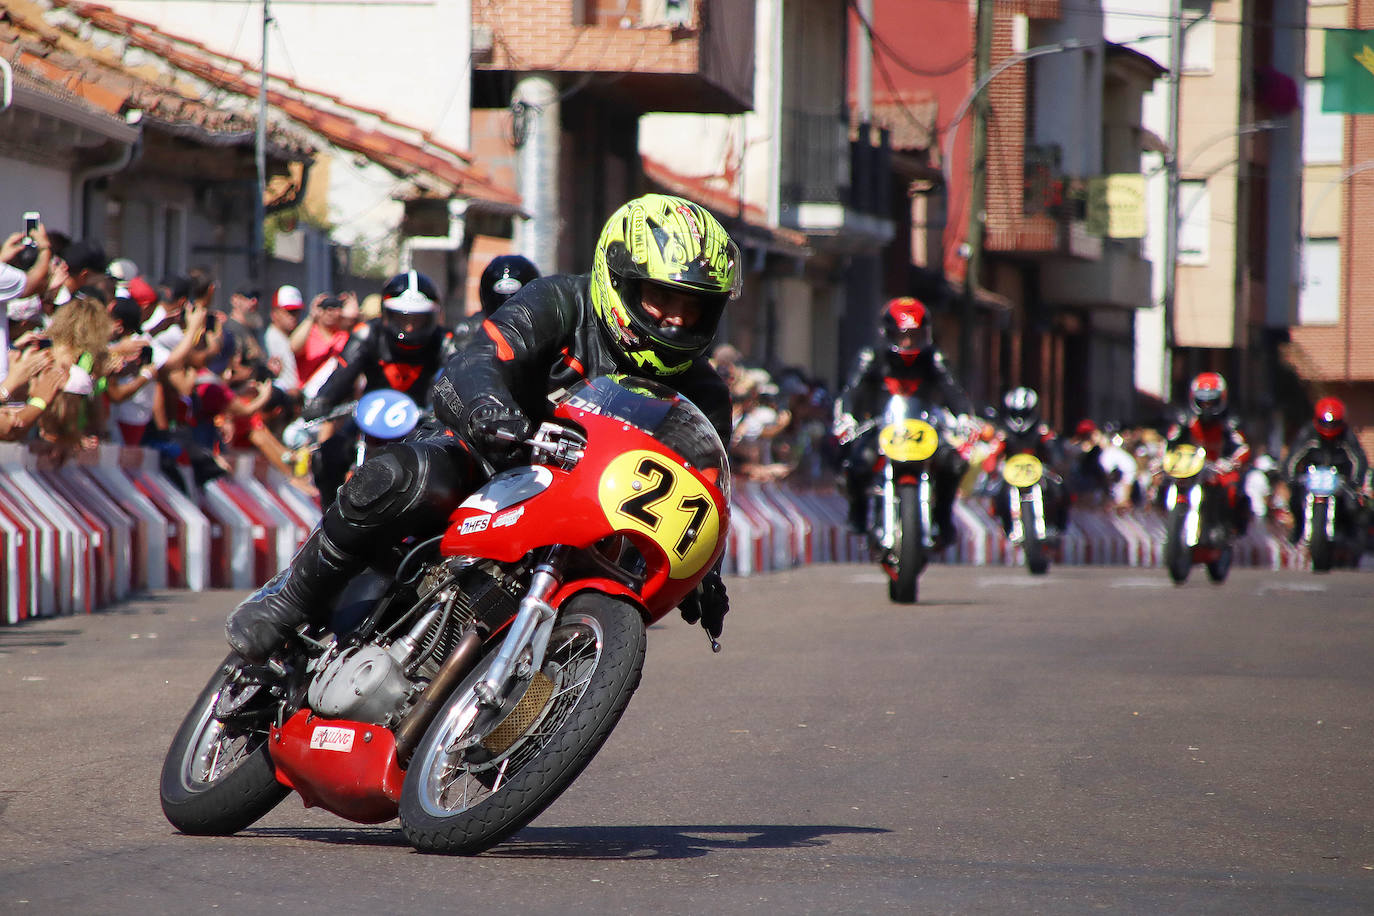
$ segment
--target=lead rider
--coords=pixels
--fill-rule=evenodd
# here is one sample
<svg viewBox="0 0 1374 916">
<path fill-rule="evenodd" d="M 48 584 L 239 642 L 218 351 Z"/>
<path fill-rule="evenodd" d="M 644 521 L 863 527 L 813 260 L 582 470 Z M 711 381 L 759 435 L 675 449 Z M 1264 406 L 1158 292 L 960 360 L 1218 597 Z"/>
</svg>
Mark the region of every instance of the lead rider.
<svg viewBox="0 0 1374 916">
<path fill-rule="evenodd" d="M 479 453 L 499 470 L 525 462 L 524 446 L 536 424 L 551 417 L 549 395 L 590 377 L 619 372 L 656 379 L 687 397 L 709 418 L 724 442 L 729 438 L 731 412 L 728 388 L 705 359 L 728 300 L 738 297 L 741 284 L 739 250 L 720 223 L 704 208 L 683 198 L 651 193 L 627 202 L 610 217 L 598 238 L 591 274 L 549 276 L 529 283 L 484 321 L 470 345 L 453 358 L 431 394 L 436 416 L 456 434 L 396 443 L 368 459 L 351 478 L 288 566 L 230 614 L 225 630 L 232 649 L 249 661 L 263 661 L 304 623 L 324 623 L 341 588 L 365 565 L 386 568 L 397 544 L 407 537 L 439 534 L 456 506 L 486 479 Z M 717 568 L 679 606 L 688 623 L 700 619 L 713 638 L 720 635 L 729 600 Z"/>
</svg>

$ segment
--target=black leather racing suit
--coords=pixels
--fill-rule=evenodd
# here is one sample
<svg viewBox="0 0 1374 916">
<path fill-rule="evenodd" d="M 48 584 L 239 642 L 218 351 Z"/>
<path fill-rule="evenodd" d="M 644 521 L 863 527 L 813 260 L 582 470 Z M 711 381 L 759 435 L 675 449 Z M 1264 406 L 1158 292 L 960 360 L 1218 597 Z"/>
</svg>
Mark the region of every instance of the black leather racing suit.
<svg viewBox="0 0 1374 916">
<path fill-rule="evenodd" d="M 341 488 L 337 502 L 323 517 L 323 531 L 338 549 L 386 568 L 394 558 L 394 547 L 407 537 L 421 539 L 440 533 L 453 510 L 485 479 L 474 446 L 465 441 L 473 411 L 491 403 L 518 410 L 536 424 L 552 415 L 549 396 L 585 378 L 615 372 L 645 374 L 608 342 L 591 305 L 588 276 L 559 275 L 534 280 L 493 313 L 472 340 L 449 363 L 430 393 L 436 417 L 453 432 L 418 431 L 414 436 L 378 451 Z M 728 441 L 731 414 L 728 388 L 702 356 L 681 374 L 656 378 L 689 398 L 709 418 L 724 441 Z"/>
<path fill-rule="evenodd" d="M 1284 470 L 1290 486 L 1290 508 L 1294 522 L 1291 538 L 1294 543 L 1302 541 L 1305 525 L 1306 469 L 1313 466 L 1332 466 L 1350 488 L 1337 491 L 1337 510 L 1336 523 L 1341 529 L 1359 532 L 1368 524 L 1362 495 L 1367 482 L 1369 462 L 1357 438 L 1348 429 L 1335 440 L 1323 438 L 1310 422 L 1299 433 L 1289 450 L 1289 457 Z"/>
<path fill-rule="evenodd" d="M 879 414 L 892 394 L 918 394 L 931 403 L 944 405 L 957 414 L 972 414 L 973 406 L 971 400 L 946 367 L 942 354 L 934 347 L 929 347 L 910 358 L 888 349 L 879 352 L 870 347 L 863 350 L 836 405 L 837 415 L 847 415 L 855 421 L 862 421 Z M 850 524 L 858 531 L 867 533 L 867 498 L 865 494 L 877 459 L 877 437 L 879 431 L 875 428 L 849 442 L 841 456 L 850 508 Z M 934 458 L 935 474 L 935 504 L 933 514 L 944 540 L 953 536 L 952 511 L 958 483 L 967 467 L 967 461 L 948 443 L 942 442 Z"/>
<path fill-rule="evenodd" d="M 418 347 L 401 347 L 385 326 L 385 318 L 379 317 L 357 326 L 337 359 L 338 364 L 315 397 L 308 402 L 303 412 L 305 419 L 318 418 L 353 398 L 358 378 L 364 379 L 364 393 L 385 388 L 405 393 L 422 408 L 428 403 L 431 386 L 437 373 L 458 350 L 453 333 L 442 326 L 433 328 Z M 314 479 L 325 510 L 333 503 L 354 460 L 353 453 L 359 431 L 350 419 L 336 423 L 333 435 L 321 443 L 313 458 Z"/>
<path fill-rule="evenodd" d="M 364 392 L 391 388 L 404 393 L 421 406 L 427 405 L 434 376 L 455 355 L 459 348 L 453 332 L 441 326 L 433 329 L 422 345 L 412 348 L 401 347 L 384 325 L 385 319 L 379 317 L 362 324 L 354 330 L 339 357 L 337 367 L 304 410 L 307 420 L 324 415 L 332 408 L 351 399 L 359 376 L 364 379 Z"/>
</svg>

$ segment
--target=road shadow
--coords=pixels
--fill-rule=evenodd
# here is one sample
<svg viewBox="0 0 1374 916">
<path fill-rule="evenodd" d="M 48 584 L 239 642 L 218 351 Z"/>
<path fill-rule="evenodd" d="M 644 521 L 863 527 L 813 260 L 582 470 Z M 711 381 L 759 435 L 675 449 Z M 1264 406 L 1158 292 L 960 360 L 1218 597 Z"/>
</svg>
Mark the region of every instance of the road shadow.
<svg viewBox="0 0 1374 916">
<path fill-rule="evenodd" d="M 848 834 L 882 834 L 890 832 L 886 829 L 837 825 L 722 825 L 605 826 L 569 827 L 527 827 L 484 855 L 495 858 L 532 859 L 618 860 L 631 859 L 665 860 L 698 858 L 720 850 L 779 849 L 827 846 L 831 837 Z"/>
<path fill-rule="evenodd" d="M 245 829 L 234 836 L 246 838 L 282 838 L 334 845 L 344 845 L 364 847 L 409 847 L 398 826 L 346 826 L 338 828 L 277 828 L 259 827 Z"/>
<path fill-rule="evenodd" d="M 484 857 L 518 859 L 617 860 L 635 859 L 668 860 L 700 858 L 715 851 L 734 850 L 803 848 L 828 845 L 832 836 L 860 834 L 886 834 L 888 829 L 834 825 L 725 825 L 603 826 L 569 827 L 527 827 L 486 853 Z M 281 838 L 334 845 L 369 847 L 408 847 L 400 830 L 392 826 L 328 828 L 249 828 L 235 835 L 243 839 Z"/>
</svg>

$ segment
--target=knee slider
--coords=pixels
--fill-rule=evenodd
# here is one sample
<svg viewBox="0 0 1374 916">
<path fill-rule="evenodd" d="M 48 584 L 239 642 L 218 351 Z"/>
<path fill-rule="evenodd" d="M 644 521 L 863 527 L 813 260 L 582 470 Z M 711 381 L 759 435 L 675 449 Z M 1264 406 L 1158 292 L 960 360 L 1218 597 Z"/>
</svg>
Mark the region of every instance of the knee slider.
<svg viewBox="0 0 1374 916">
<path fill-rule="evenodd" d="M 339 511 L 346 520 L 355 524 L 363 523 L 372 526 L 388 521 L 390 516 L 400 509 L 408 496 L 416 475 L 417 463 L 414 456 L 408 449 L 399 448 L 387 450 L 365 462 L 340 489 L 338 500 Z"/>
</svg>

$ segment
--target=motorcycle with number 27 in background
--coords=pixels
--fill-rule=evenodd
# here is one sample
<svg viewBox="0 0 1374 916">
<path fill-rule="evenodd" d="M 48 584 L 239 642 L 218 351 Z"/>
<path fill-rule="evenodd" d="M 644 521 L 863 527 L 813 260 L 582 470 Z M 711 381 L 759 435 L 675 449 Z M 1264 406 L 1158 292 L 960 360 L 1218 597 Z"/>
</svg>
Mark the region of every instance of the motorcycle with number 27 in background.
<svg viewBox="0 0 1374 916">
<path fill-rule="evenodd" d="M 303 626 L 292 644 L 259 666 L 230 655 L 213 674 L 176 733 L 164 761 L 160 789 L 163 811 L 174 826 L 188 834 L 229 835 L 255 823 L 294 790 L 305 802 L 359 823 L 379 823 L 398 817 L 405 839 L 420 851 L 471 854 L 492 847 L 528 823 L 557 798 L 585 768 L 617 724 L 638 685 L 645 656 L 646 628 L 676 607 L 714 566 L 724 550 L 729 524 L 730 478 L 725 450 L 709 420 L 686 399 L 653 381 L 605 375 L 582 383 L 563 396 L 530 441 L 533 464 L 497 473 L 458 507 L 442 535 L 407 545 L 393 573 L 363 572 L 340 599 L 330 627 Z"/>
</svg>

